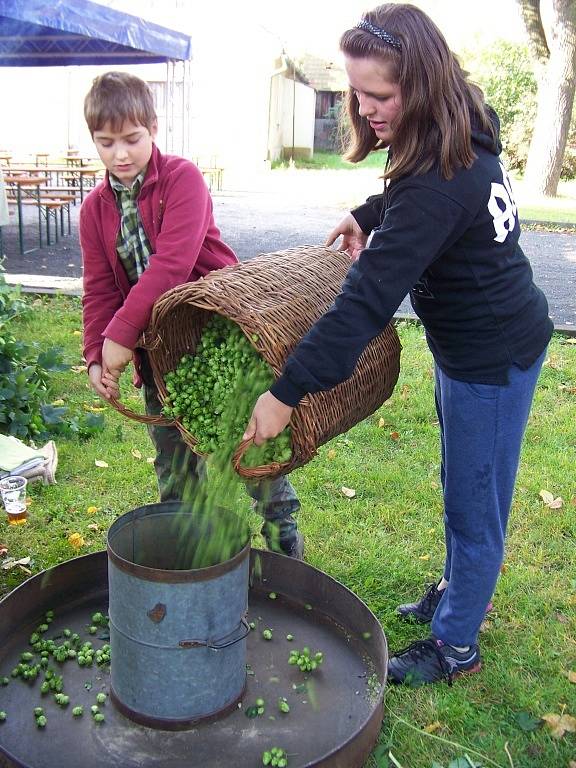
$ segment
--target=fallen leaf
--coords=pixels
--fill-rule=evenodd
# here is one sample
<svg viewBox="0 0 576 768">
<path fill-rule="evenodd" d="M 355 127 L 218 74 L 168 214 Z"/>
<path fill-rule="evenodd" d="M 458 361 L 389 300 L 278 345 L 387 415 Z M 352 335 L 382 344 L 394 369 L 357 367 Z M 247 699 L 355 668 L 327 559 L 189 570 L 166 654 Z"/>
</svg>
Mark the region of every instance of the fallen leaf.
<svg viewBox="0 0 576 768">
<path fill-rule="evenodd" d="M 74 330 L 73 333 L 74 336 L 81 336 L 82 334 L 82 332 L 78 330 Z"/>
<path fill-rule="evenodd" d="M 542 722 L 540 718 L 536 718 L 532 716 L 529 712 L 525 711 L 521 711 L 514 714 L 514 719 L 519 727 L 525 732 L 529 732 L 535 730 L 540 727 Z"/>
<path fill-rule="evenodd" d="M 81 534 L 77 533 L 73 533 L 68 536 L 68 542 L 73 549 L 80 549 L 85 543 L 85 541 Z"/>
<path fill-rule="evenodd" d="M 576 671 L 571 670 L 565 673 L 569 681 L 576 684 Z"/>
<path fill-rule="evenodd" d="M 431 488 L 435 490 L 439 488 L 439 483 L 435 481 L 432 481 L 430 484 Z"/>
<path fill-rule="evenodd" d="M 390 436 L 392 440 L 397 440 L 400 438 L 400 434 L 398 432 L 394 431 L 390 433 Z"/>
<path fill-rule="evenodd" d="M 134 458 L 138 459 L 142 459 L 142 455 L 140 451 L 137 449 L 132 449 L 131 454 Z"/>
<path fill-rule="evenodd" d="M 546 506 L 552 509 L 558 509 L 562 507 L 563 503 L 563 499 L 560 497 L 555 498 L 553 494 L 547 490 L 542 489 L 539 494 L 543 501 Z"/>
<path fill-rule="evenodd" d="M 153 464 L 155 460 L 154 457 L 147 457 L 146 462 L 147 460 L 147 463 Z"/>
<path fill-rule="evenodd" d="M 99 510 L 99 508 L 95 506 L 88 506 L 86 510 L 86 513 L 90 515 L 97 513 Z"/>
<path fill-rule="evenodd" d="M 9 570 L 17 566 L 24 566 L 29 564 L 31 560 L 30 556 L 18 559 L 12 558 L 8 558 L 3 562 L 1 566 L 3 570 Z"/>
<path fill-rule="evenodd" d="M 107 410 L 105 406 L 97 405 L 99 406 L 90 405 L 85 403 L 84 402 L 83 407 L 86 412 L 90 412 L 97 413 L 103 412 Z"/>
<path fill-rule="evenodd" d="M 559 365 L 558 360 L 556 356 L 552 356 L 546 360 L 543 365 L 549 367 L 553 369 L 558 369 Z"/>
<path fill-rule="evenodd" d="M 419 560 L 426 561 L 430 559 L 430 554 L 426 554 L 419 556 Z"/>
<path fill-rule="evenodd" d="M 490 630 L 492 626 L 490 622 L 486 620 L 483 620 L 481 624 L 479 630 L 480 634 L 486 632 Z"/>
<path fill-rule="evenodd" d="M 572 761 L 572 759 L 569 763 L 569 768 L 576 768 L 576 761 Z"/>
<path fill-rule="evenodd" d="M 567 392 L 569 394 L 576 394 L 576 386 L 573 386 L 563 385 L 562 384 L 558 386 L 558 390 Z"/>
<path fill-rule="evenodd" d="M 385 424 L 387 423 L 385 419 L 381 417 L 378 422 L 378 427 L 380 428 L 382 428 L 387 425 Z"/>
<path fill-rule="evenodd" d="M 99 528 L 98 524 L 94 523 L 92 523 L 87 526 L 89 530 L 99 531 Z"/>
<path fill-rule="evenodd" d="M 95 466 L 102 468 L 107 468 L 110 466 L 106 462 L 102 460 L 96 459 L 95 462 Z"/>
<path fill-rule="evenodd" d="M 427 733 L 433 733 L 442 728 L 442 724 L 440 721 L 436 721 L 426 725 L 423 729 L 423 731 Z"/>
<path fill-rule="evenodd" d="M 42 306 L 43 303 L 41 299 L 39 298 L 32 302 L 32 306 Z"/>
<path fill-rule="evenodd" d="M 556 738 L 562 738 L 566 732 L 576 732 L 576 718 L 570 715 L 566 714 L 559 715 L 555 714 L 547 714 L 542 717 L 551 731 L 551 735 Z"/>
<path fill-rule="evenodd" d="M 568 338 L 566 338 L 561 341 L 561 344 L 576 345 L 576 338 L 572 337 Z"/>
<path fill-rule="evenodd" d="M 58 399 L 50 403 L 54 406 L 61 406 L 65 405 L 65 401 L 62 399 Z"/>
<path fill-rule="evenodd" d="M 88 366 L 84 365 L 74 365 L 76 366 L 71 366 L 71 370 L 76 373 L 79 373 L 86 372 Z"/>
<path fill-rule="evenodd" d="M 344 496 L 348 498 L 353 498 L 357 495 L 355 489 L 350 488 L 343 486 L 342 485 L 341 490 L 341 491 Z"/>
<path fill-rule="evenodd" d="M 569 619 L 566 615 L 559 611 L 556 611 L 554 615 L 557 621 L 562 624 L 567 624 L 569 623 Z"/>
<path fill-rule="evenodd" d="M 8 548 L 6 545 L 2 544 L 0 546 L 0 556 L 3 557 L 8 553 Z"/>
<path fill-rule="evenodd" d="M 407 400 L 409 396 L 410 387 L 406 384 L 404 384 L 401 389 L 400 394 L 400 398 L 403 400 Z"/>
<path fill-rule="evenodd" d="M 329 460 L 333 460 L 336 456 L 336 450 L 334 449 L 329 449 L 327 453 L 327 457 Z"/>
</svg>

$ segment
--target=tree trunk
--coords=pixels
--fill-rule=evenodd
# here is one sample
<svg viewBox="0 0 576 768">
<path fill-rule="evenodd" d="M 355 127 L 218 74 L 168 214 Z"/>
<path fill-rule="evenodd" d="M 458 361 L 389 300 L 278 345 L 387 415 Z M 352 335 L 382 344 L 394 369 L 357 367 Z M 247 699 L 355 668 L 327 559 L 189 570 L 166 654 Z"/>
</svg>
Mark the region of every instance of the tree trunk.
<svg viewBox="0 0 576 768">
<path fill-rule="evenodd" d="M 546 25 L 546 40 L 550 54 L 547 62 L 541 69 L 538 92 L 538 109 L 526 167 L 525 179 L 528 186 L 535 191 L 547 196 L 556 196 L 570 123 L 576 83 L 576 0 L 541 0 L 540 6 L 549 6 L 543 10 L 549 11 L 549 21 Z M 519 0 L 521 6 L 535 6 L 531 0 Z"/>
</svg>

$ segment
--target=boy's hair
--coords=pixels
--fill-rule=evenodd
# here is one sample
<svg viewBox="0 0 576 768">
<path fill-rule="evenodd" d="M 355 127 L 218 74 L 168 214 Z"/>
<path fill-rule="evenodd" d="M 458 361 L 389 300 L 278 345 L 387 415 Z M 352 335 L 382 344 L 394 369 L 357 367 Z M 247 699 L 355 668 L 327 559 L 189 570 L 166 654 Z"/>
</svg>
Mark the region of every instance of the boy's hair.
<svg viewBox="0 0 576 768">
<path fill-rule="evenodd" d="M 384 31 L 400 44 L 399 48 L 364 29 L 354 28 L 344 32 L 340 40 L 341 51 L 352 58 L 374 58 L 390 66 L 392 80 L 400 86 L 402 109 L 394 127 L 393 152 L 384 177 L 392 179 L 409 174 L 423 174 L 438 163 L 443 177 L 449 179 L 459 167 L 469 168 L 476 157 L 472 148 L 471 122 L 498 142 L 497 132 L 490 119 L 481 89 L 469 81 L 438 27 L 423 11 L 413 5 L 387 3 L 364 14 L 364 20 Z M 383 146 L 366 119 L 358 114 L 358 99 L 350 87 L 347 97 L 347 110 L 351 122 L 346 159 L 357 162 L 365 158 L 372 150 Z"/>
<path fill-rule="evenodd" d="M 121 131 L 124 123 L 128 121 L 136 125 L 142 125 L 149 130 L 157 119 L 152 92 L 147 84 L 139 78 L 128 73 L 112 71 L 95 78 L 91 88 L 85 98 L 84 105 L 84 116 L 92 137 L 94 132 L 100 130 L 109 123 L 113 132 Z"/>
</svg>

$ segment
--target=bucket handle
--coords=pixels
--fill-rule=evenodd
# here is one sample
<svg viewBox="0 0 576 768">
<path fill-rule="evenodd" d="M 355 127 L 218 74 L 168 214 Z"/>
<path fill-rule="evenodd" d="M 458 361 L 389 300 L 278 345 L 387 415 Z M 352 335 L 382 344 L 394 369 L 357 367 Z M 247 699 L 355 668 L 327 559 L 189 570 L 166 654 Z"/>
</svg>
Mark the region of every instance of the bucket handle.
<svg viewBox="0 0 576 768">
<path fill-rule="evenodd" d="M 183 648 L 204 647 L 214 650 L 219 650 L 229 647 L 246 638 L 251 630 L 250 626 L 245 617 L 242 617 L 240 623 L 243 628 L 243 632 L 239 636 L 227 641 L 217 641 L 213 642 L 209 640 L 183 640 L 179 642 L 179 646 Z M 235 633 L 238 630 L 234 630 Z"/>
</svg>

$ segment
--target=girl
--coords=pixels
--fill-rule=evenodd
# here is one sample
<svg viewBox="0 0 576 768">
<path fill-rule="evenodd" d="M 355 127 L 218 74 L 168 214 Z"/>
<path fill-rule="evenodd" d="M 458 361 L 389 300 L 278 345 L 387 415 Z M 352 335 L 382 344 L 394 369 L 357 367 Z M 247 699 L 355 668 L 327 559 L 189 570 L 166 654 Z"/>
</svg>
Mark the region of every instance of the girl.
<svg viewBox="0 0 576 768">
<path fill-rule="evenodd" d="M 400 607 L 400 614 L 431 622 L 431 636 L 395 654 L 389 661 L 389 679 L 394 682 L 432 682 L 480 670 L 479 628 L 492 595 L 503 558 L 504 538 L 524 431 L 536 383 L 553 328 L 544 294 L 533 284 L 531 268 L 518 243 L 520 227 L 509 179 L 499 158 L 498 117 L 485 103 L 481 90 L 469 82 L 438 28 L 427 15 L 413 5 L 388 3 L 366 14 L 356 27 L 345 32 L 340 43 L 350 84 L 347 103 L 352 130 L 347 159 L 360 162 L 372 149 L 389 148 L 384 191 L 347 215 L 328 237 L 327 246 L 343 236 L 342 247 L 355 260 L 335 304 L 310 330 L 287 360 L 282 376 L 257 402 L 245 434 L 259 444 L 279 433 L 289 421 L 293 409 L 305 394 L 328 389 L 349 377 L 366 345 L 387 326 L 407 292 L 424 327 L 435 364 L 435 396 L 440 428 L 446 548 L 444 576 L 416 603 Z"/>
</svg>

